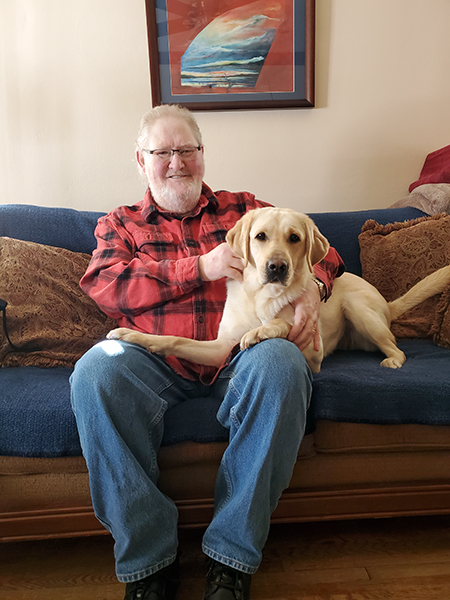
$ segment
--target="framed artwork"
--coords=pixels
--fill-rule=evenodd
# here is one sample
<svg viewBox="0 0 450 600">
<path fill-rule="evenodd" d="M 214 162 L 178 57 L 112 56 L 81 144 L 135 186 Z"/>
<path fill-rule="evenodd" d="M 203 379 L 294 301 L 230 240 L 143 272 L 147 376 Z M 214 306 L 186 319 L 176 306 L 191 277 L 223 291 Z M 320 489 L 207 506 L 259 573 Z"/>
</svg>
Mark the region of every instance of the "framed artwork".
<svg viewBox="0 0 450 600">
<path fill-rule="evenodd" d="M 152 97 L 153 105 L 177 103 L 192 110 L 260 109 L 314 106 L 315 0 L 146 0 L 146 6 Z"/>
</svg>

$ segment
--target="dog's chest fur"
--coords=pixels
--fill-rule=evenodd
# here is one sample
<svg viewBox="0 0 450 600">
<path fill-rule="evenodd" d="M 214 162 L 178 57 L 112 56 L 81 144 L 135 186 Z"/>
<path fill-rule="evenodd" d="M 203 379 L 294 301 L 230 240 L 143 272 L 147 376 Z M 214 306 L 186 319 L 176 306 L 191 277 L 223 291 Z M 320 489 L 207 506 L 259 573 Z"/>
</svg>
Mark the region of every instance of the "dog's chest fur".
<svg viewBox="0 0 450 600">
<path fill-rule="evenodd" d="M 304 289 L 303 283 L 299 283 L 286 289 L 278 284 L 269 284 L 261 285 L 254 280 L 247 280 L 242 283 L 232 280 L 227 281 L 227 298 L 222 319 L 219 330 L 219 337 L 223 335 L 232 336 L 237 344 L 244 333 L 270 321 L 278 316 L 291 323 L 293 322 L 294 310 L 290 302 L 299 297 Z"/>
</svg>

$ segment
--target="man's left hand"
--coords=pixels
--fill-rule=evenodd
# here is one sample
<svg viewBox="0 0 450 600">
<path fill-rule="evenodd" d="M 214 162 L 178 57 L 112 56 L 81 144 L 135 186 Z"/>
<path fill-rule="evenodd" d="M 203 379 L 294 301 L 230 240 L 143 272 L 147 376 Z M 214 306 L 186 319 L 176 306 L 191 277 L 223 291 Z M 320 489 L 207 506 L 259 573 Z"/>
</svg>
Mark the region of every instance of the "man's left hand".
<svg viewBox="0 0 450 600">
<path fill-rule="evenodd" d="M 319 323 L 320 305 L 320 292 L 316 283 L 311 279 L 302 295 L 296 301 L 292 303 L 294 307 L 294 322 L 287 339 L 297 345 L 301 352 L 313 341 L 315 351 L 319 351 L 320 345 Z"/>
</svg>

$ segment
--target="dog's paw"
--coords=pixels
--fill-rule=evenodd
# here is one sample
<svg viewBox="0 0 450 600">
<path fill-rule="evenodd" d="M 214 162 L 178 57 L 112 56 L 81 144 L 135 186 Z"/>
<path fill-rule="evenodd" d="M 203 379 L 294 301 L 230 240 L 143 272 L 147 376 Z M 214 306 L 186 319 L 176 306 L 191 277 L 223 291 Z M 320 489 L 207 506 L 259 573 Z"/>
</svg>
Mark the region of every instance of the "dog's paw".
<svg viewBox="0 0 450 600">
<path fill-rule="evenodd" d="M 240 344 L 241 350 L 244 350 L 257 344 L 264 340 L 276 338 L 287 338 L 291 326 L 283 319 L 275 319 L 248 332 L 242 336 Z"/>
<path fill-rule="evenodd" d="M 111 330 L 106 336 L 107 339 L 120 340 L 125 340 L 129 333 L 133 333 L 131 332 L 133 331 L 127 328 L 116 328 L 118 329 Z"/>
<path fill-rule="evenodd" d="M 243 335 L 240 342 L 240 349 L 243 350 L 247 349 L 261 342 L 263 338 L 260 337 L 259 333 L 259 327 Z"/>
<path fill-rule="evenodd" d="M 132 330 L 128 328 L 118 328 L 109 332 L 106 336 L 107 339 L 116 340 L 120 340 L 140 345 L 144 345 L 144 341 L 143 334 L 139 332 Z"/>
<path fill-rule="evenodd" d="M 388 357 L 381 362 L 380 365 L 387 368 L 396 369 L 401 368 L 405 361 L 406 361 L 406 357 L 402 352 L 401 354 L 403 355 Z"/>
</svg>

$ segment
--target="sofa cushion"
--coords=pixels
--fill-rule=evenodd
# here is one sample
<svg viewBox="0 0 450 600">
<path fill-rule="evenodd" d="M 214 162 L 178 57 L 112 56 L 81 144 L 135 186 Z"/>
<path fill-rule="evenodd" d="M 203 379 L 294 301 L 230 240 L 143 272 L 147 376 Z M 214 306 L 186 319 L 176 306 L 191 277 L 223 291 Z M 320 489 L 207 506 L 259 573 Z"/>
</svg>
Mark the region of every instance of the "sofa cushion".
<svg viewBox="0 0 450 600">
<path fill-rule="evenodd" d="M 384 356 L 381 352 L 347 351 L 337 351 L 324 359 L 321 372 L 314 376 L 313 396 L 310 410 L 316 422 L 321 419 L 354 423 L 450 425 L 450 350 L 434 345 L 432 340 L 413 339 L 400 341 L 398 345 L 405 352 L 407 360 L 400 369 L 381 368 L 380 363 Z"/>
<path fill-rule="evenodd" d="M 0 241 L 0 297 L 7 301 L 7 323 L 10 340 L 17 346 L 26 345 L 39 350 L 23 352 L 14 351 L 10 346 L 4 332 L 0 332 L 0 366 L 38 366 L 42 367 L 71 366 L 93 345 L 118 324 L 107 317 L 79 287 L 79 282 L 90 260 L 90 255 L 72 252 L 66 249 L 3 237 Z"/>
<path fill-rule="evenodd" d="M 10 368 L 0 369 L 0 454 L 7 456 L 42 457 L 81 456 L 81 449 L 75 420 L 70 403 L 69 379 L 72 369 L 60 367 L 51 369 L 32 367 Z"/>
<path fill-rule="evenodd" d="M 361 252 L 362 276 L 378 289 L 388 302 L 400 297 L 416 283 L 431 273 L 444 266 L 450 264 L 450 215 L 443 214 L 380 226 L 374 219 L 366 222 L 359 237 Z M 439 316 L 441 328 L 446 326 L 445 312 L 449 301 L 442 303 L 443 295 L 436 295 L 400 316 L 392 325 L 391 330 L 397 338 L 412 337 L 426 338 L 438 333 L 436 325 Z M 435 339 L 443 345 L 450 336 L 450 330 Z"/>
<path fill-rule="evenodd" d="M 0 369 L 0 455 L 7 456 L 38 457 L 50 458 L 81 455 L 81 449 L 74 415 L 71 408 L 69 379 L 73 368 L 60 367 L 51 369 L 30 367 Z M 220 401 L 214 398 L 198 399 L 194 398 L 168 411 L 165 416 L 165 429 L 163 445 L 169 445 L 190 440 L 201 443 L 210 442 L 224 442 L 228 440 L 228 430 L 222 427 L 215 417 Z"/>
</svg>

